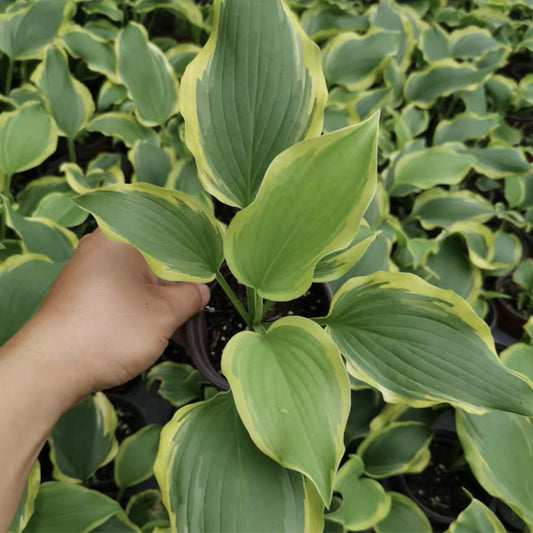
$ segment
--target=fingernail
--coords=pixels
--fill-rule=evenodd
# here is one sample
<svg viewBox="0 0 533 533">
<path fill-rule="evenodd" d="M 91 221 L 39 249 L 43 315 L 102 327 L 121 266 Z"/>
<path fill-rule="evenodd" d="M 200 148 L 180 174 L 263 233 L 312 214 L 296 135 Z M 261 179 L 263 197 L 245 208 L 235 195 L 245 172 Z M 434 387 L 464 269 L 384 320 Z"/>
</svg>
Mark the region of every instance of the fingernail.
<svg viewBox="0 0 533 533">
<path fill-rule="evenodd" d="M 201 297 L 202 307 L 206 305 L 209 302 L 210 298 L 210 290 L 208 286 L 204 284 L 199 284 L 198 287 L 199 293 L 200 291 Z"/>
</svg>

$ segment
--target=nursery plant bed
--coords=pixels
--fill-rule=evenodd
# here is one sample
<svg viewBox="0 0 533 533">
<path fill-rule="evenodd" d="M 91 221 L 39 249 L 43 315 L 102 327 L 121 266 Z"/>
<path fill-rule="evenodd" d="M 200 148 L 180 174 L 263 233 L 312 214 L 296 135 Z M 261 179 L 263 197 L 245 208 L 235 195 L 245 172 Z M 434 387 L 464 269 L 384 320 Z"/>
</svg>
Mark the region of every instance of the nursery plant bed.
<svg viewBox="0 0 533 533">
<path fill-rule="evenodd" d="M 186 340 L 189 352 L 195 365 L 202 374 L 223 390 L 229 390 L 229 385 L 227 381 L 220 373 L 220 367 L 223 350 L 229 340 L 236 334 L 246 329 L 246 325 L 217 282 L 210 284 L 211 298 L 209 304 L 199 313 L 190 319 L 186 324 Z M 296 315 L 309 318 L 327 315 L 332 294 L 327 284 L 313 284 L 303 296 L 295 300 L 287 302 L 276 302 L 266 314 L 264 322 L 272 322 L 284 316 Z M 242 304 L 246 304 L 246 288 L 238 284 L 225 265 L 222 272 L 226 280 L 239 299 Z"/>
</svg>

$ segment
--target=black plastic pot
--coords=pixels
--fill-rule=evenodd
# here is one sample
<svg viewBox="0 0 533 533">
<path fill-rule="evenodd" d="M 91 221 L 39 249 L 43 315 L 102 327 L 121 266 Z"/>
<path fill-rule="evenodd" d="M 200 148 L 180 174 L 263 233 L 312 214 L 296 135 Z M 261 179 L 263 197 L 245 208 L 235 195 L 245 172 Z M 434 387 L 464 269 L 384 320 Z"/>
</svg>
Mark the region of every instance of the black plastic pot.
<svg viewBox="0 0 533 533">
<path fill-rule="evenodd" d="M 512 299 L 497 298 L 495 301 L 498 313 L 498 328 L 509 335 L 510 335 L 517 341 L 523 336 L 523 327 L 528 319 L 527 315 L 521 314 L 512 304 Z M 500 278 L 496 281 L 495 287 L 497 291 L 509 294 L 509 286 L 513 283 L 510 275 L 507 275 Z"/>
<path fill-rule="evenodd" d="M 207 310 L 203 310 L 186 322 L 185 332 L 187 347 L 192 360 L 197 369 L 218 388 L 224 390 L 229 390 L 229 384 L 218 368 L 214 365 L 210 355 L 209 322 L 214 310 L 208 306 Z M 302 316 L 323 316 L 327 314 L 332 297 L 332 292 L 328 285 L 324 284 L 313 284 L 304 298 L 310 293 L 316 296 L 316 300 L 324 305 L 319 309 L 309 309 L 307 314 Z M 266 317 L 265 322 L 272 322 L 286 315 L 292 313 L 286 309 L 293 302 L 283 302 L 273 306 Z M 224 264 L 221 270 L 226 280 L 236 283 L 227 268 Z M 213 282 L 210 286 L 212 293 L 212 300 L 214 291 L 221 290 L 217 282 Z M 223 312 L 230 312 L 227 307 Z M 231 313 L 236 312 L 231 307 Z"/>
</svg>

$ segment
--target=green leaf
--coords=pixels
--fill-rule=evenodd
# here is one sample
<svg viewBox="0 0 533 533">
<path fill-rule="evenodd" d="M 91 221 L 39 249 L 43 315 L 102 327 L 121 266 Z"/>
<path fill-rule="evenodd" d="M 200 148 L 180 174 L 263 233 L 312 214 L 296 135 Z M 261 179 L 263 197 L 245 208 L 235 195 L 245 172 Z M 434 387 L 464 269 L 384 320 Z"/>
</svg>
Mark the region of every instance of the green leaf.
<svg viewBox="0 0 533 533">
<path fill-rule="evenodd" d="M 198 201 L 181 192 L 168 190 L 144 183 L 112 186 L 100 189 L 77 198 L 75 203 L 95 216 L 103 232 L 111 239 L 131 244 L 139 249 L 146 259 L 154 272 L 161 278 L 174 281 L 183 281 L 206 282 L 213 280 L 223 259 L 221 231 L 213 215 Z"/>
<path fill-rule="evenodd" d="M 502 178 L 519 174 L 525 174 L 531 171 L 531 164 L 525 159 L 523 151 L 518 148 L 511 148 L 496 146 L 490 146 L 485 148 L 466 148 L 462 149 L 458 148 L 458 152 L 466 155 L 470 155 L 473 159 L 473 167 L 480 173 L 495 179 Z"/>
<path fill-rule="evenodd" d="M 251 2 L 240 0 L 217 0 L 214 6 L 214 21 L 213 30 L 207 44 L 187 68 L 183 77 L 180 98 L 184 105 L 182 111 L 185 121 L 185 139 L 197 162 L 200 179 L 207 191 L 225 203 L 241 207 L 247 206 L 255 197 L 268 167 L 273 159 L 287 148 L 302 139 L 320 134 L 322 127 L 322 114 L 327 95 L 326 87 L 321 68 L 319 49 L 305 34 L 283 1 Z"/>
<path fill-rule="evenodd" d="M 129 519 L 135 524 L 140 527 L 143 527 L 144 525 L 157 520 L 168 520 L 168 515 L 161 501 L 161 493 L 157 490 L 149 489 L 132 496 L 129 500 L 126 509 Z"/>
<path fill-rule="evenodd" d="M 138 13 L 148 13 L 156 9 L 163 9 L 168 10 L 185 17 L 188 21 L 197 26 L 203 27 L 203 21 L 202 12 L 199 6 L 195 4 L 193 0 L 135 0 L 134 5 L 134 10 Z"/>
<path fill-rule="evenodd" d="M 23 255 L 15 255 L 0 263 L 0 346 L 4 343 L 22 327 L 39 307 L 62 268 L 63 264 L 52 263 L 48 258 L 34 254 L 27 254 Z"/>
<path fill-rule="evenodd" d="M 180 78 L 182 77 L 188 64 L 196 57 L 201 50 L 200 46 L 190 43 L 181 43 L 171 48 L 165 52 L 166 56 L 176 75 Z"/>
<path fill-rule="evenodd" d="M 54 482 L 48 482 L 41 485 L 35 504 L 34 512 L 25 530 L 34 533 L 69 533 L 78 532 L 88 533 L 114 515 L 124 512 L 117 502 L 99 492 L 68 483 Z"/>
<path fill-rule="evenodd" d="M 326 515 L 327 519 L 341 523 L 346 529 L 358 531 L 364 530 L 372 527 L 386 517 L 390 510 L 391 498 L 377 481 L 366 479 L 361 479 L 364 467 L 363 462 L 359 456 L 351 454 L 349 460 L 339 469 L 335 483 L 335 490 L 342 494 L 343 501 L 339 509 Z"/>
<path fill-rule="evenodd" d="M 126 514 L 120 513 L 122 514 L 116 514 L 112 516 L 103 523 L 91 530 L 91 533 L 140 533 L 140 529 L 134 524 L 129 520 Z"/>
<path fill-rule="evenodd" d="M 18 211 L 22 216 L 28 216 L 33 213 L 43 198 L 48 195 L 56 192 L 65 193 L 71 190 L 65 178 L 54 176 L 45 176 L 33 180 L 25 186 L 23 190 L 17 195 Z"/>
<path fill-rule="evenodd" d="M 533 259 L 527 258 L 520 262 L 514 273 L 512 277 L 514 282 L 525 290 L 533 294 Z"/>
<path fill-rule="evenodd" d="M 486 491 L 502 500 L 514 510 L 529 526 L 533 528 L 533 501 L 531 497 L 533 490 L 533 451 L 531 445 L 533 441 L 533 419 L 514 414 L 495 412 L 477 416 L 456 410 L 457 431 L 467 460 L 474 475 Z"/>
<path fill-rule="evenodd" d="M 94 111 L 94 104 L 89 90 L 71 75 L 66 54 L 57 48 L 48 46 L 43 63 L 37 68 L 32 78 L 43 92 L 45 94 L 50 111 L 59 129 L 59 133 L 73 140 L 88 122 Z"/>
<path fill-rule="evenodd" d="M 410 185 L 419 189 L 427 189 L 440 184 L 450 185 L 459 183 L 467 174 L 473 162 L 469 155 L 458 153 L 449 146 L 434 146 L 429 148 L 408 153 L 401 157 L 395 167 L 393 190 L 401 185 Z"/>
<path fill-rule="evenodd" d="M 0 116 L 0 186 L 2 182 L 2 174 L 9 178 L 15 173 L 30 169 L 40 164 L 56 150 L 57 140 L 57 129 L 53 120 L 45 111 L 41 104 L 31 101 L 12 112 L 3 112 Z"/>
<path fill-rule="evenodd" d="M 482 278 L 481 271 L 471 263 L 465 250 L 463 241 L 457 236 L 452 235 L 443 239 L 438 239 L 438 248 L 435 254 L 429 255 L 426 261 L 426 268 L 431 274 L 425 280 L 442 289 L 448 289 L 452 290 L 471 304 L 475 302 L 478 297 L 483 282 Z"/>
<path fill-rule="evenodd" d="M 416 422 L 394 422 L 376 431 L 372 431 L 359 446 L 357 453 L 363 461 L 365 474 L 375 478 L 388 477 L 404 473 L 416 473 L 424 470 L 430 459 L 429 445 L 433 434 L 432 430 L 424 423 Z"/>
<path fill-rule="evenodd" d="M 118 3 L 114 0 L 82 0 L 82 9 L 89 15 L 103 15 L 116 22 L 121 22 L 123 18 L 123 13 Z"/>
<path fill-rule="evenodd" d="M 173 158 L 171 152 L 152 143 L 147 141 L 139 141 L 134 144 L 132 150 L 128 153 L 128 158 L 132 164 L 135 172 L 132 178 L 132 182 L 147 182 L 161 187 L 165 186 L 173 165 Z"/>
<path fill-rule="evenodd" d="M 159 387 L 158 391 L 160 395 L 176 407 L 180 407 L 190 402 L 201 398 L 203 386 L 207 384 L 206 378 L 191 366 L 184 364 L 180 364 L 169 361 L 166 361 L 152 367 L 149 371 L 146 377 L 147 383 L 147 387 L 151 388 L 154 383 L 159 383 Z"/>
<path fill-rule="evenodd" d="M 469 140 L 478 140 L 483 138 L 500 125 L 497 114 L 480 116 L 472 113 L 462 113 L 449 120 L 445 120 L 440 122 L 437 127 L 434 135 L 433 144 L 442 144 L 448 142 L 463 142 Z"/>
<path fill-rule="evenodd" d="M 324 51 L 323 66 L 328 85 L 340 85 L 351 91 L 367 89 L 373 84 L 379 72 L 383 69 L 390 57 L 396 53 L 398 49 L 399 37 L 395 32 L 376 30 L 369 31 L 366 35 L 362 36 L 355 33 L 344 33 L 332 39 Z"/>
<path fill-rule="evenodd" d="M 239 414 L 252 439 L 259 449 L 284 467 L 299 471 L 311 479 L 317 488 L 324 503 L 328 507 L 332 495 L 334 475 L 344 451 L 343 434 L 349 411 L 350 394 L 348 378 L 337 348 L 317 324 L 301 317 L 285 317 L 273 323 L 266 333 L 242 332 L 232 338 L 227 344 L 222 357 L 222 370 L 229 382 Z"/>
<path fill-rule="evenodd" d="M 446 533 L 506 533 L 506 529 L 494 513 L 488 507 L 478 500 L 473 498 L 471 503 L 468 506 L 457 518 L 446 531 Z"/>
<path fill-rule="evenodd" d="M 313 139 L 308 139 L 286 150 L 270 166 L 256 200 L 247 208 L 236 214 L 229 226 L 224 242 L 226 259 L 231 270 L 240 282 L 256 289 L 262 297 L 276 301 L 293 299 L 303 294 L 311 284 L 315 266 L 322 257 L 349 245 L 357 231 L 362 216 L 374 193 L 376 184 L 376 155 L 378 114 L 363 123 Z M 324 175 L 329 175 L 328 188 L 324 187 Z"/>
<path fill-rule="evenodd" d="M 448 95 L 460 90 L 473 90 L 489 76 L 491 71 L 487 69 L 478 68 L 465 62 L 459 63 L 451 59 L 443 59 L 432 63 L 425 71 L 416 71 L 408 76 L 404 90 L 405 97 L 408 102 L 416 103 L 420 107 L 427 108 L 431 106 L 436 98 Z"/>
<path fill-rule="evenodd" d="M 92 132 L 96 131 L 104 135 L 117 138 L 123 142 L 130 149 L 136 141 L 144 141 L 156 142 L 156 135 L 154 130 L 143 126 L 132 116 L 125 113 L 113 112 L 109 112 L 96 117 L 87 125 L 86 130 Z"/>
<path fill-rule="evenodd" d="M 457 222 L 471 220 L 482 223 L 491 219 L 495 214 L 494 208 L 490 202 L 481 196 L 466 190 L 450 191 L 436 187 L 418 195 L 415 201 L 411 215 L 418 219 L 423 227 L 429 230 L 439 226 L 445 228 Z"/>
<path fill-rule="evenodd" d="M 522 343 L 515 343 L 504 350 L 500 355 L 501 361 L 509 368 L 526 376 L 533 381 L 533 346 Z"/>
<path fill-rule="evenodd" d="M 37 217 L 42 217 L 47 218 L 57 224 L 68 228 L 80 225 L 87 219 L 88 214 L 73 203 L 71 200 L 75 193 L 54 192 L 45 196 L 39 203 L 33 214 Z"/>
<path fill-rule="evenodd" d="M 97 102 L 97 107 L 99 111 L 104 111 L 113 106 L 121 104 L 127 97 L 127 89 L 123 85 L 115 84 L 106 80 L 100 87 Z"/>
<path fill-rule="evenodd" d="M 0 14 L 0 48 L 11 60 L 34 59 L 39 59 L 42 55 L 43 48 L 54 39 L 63 20 L 66 0 L 41 0 L 30 3 L 20 3 L 20 8 L 14 11 Z"/>
<path fill-rule="evenodd" d="M 342 31 L 348 31 L 367 30 L 369 25 L 368 16 L 365 14 L 358 14 L 355 9 L 343 9 L 332 4 L 314 4 L 303 12 L 301 16 L 300 21 L 305 32 L 315 41 L 321 40 L 336 35 Z"/>
<path fill-rule="evenodd" d="M 372 231 L 366 220 L 362 219 L 361 224 L 355 236 L 350 244 L 345 248 L 336 252 L 333 252 L 322 258 L 316 265 L 313 277 L 313 282 L 324 282 L 336 279 L 347 273 L 357 262 L 366 251 L 369 245 L 374 241 L 379 233 Z"/>
<path fill-rule="evenodd" d="M 144 27 L 138 24 L 130 22 L 120 33 L 117 41 L 116 52 L 118 63 L 118 70 L 121 81 L 127 87 L 129 95 L 135 104 L 136 114 L 140 122 L 147 126 L 163 126 L 168 119 L 177 113 L 178 107 L 178 82 L 175 78 L 171 67 L 161 50 L 149 42 L 147 33 Z M 150 82 L 157 79 L 156 83 Z"/>
<path fill-rule="evenodd" d="M 46 255 L 54 262 L 62 262 L 68 260 L 72 254 L 78 242 L 76 235 L 71 231 L 45 218 L 29 217 L 24 217 L 14 210 L 12 206 L 6 198 L 0 195 L 0 199 L 2 199 L 7 211 L 7 223 L 21 238 L 27 252 Z"/>
<path fill-rule="evenodd" d="M 504 410 L 529 415 L 533 412 L 533 391 L 530 382 L 509 371 L 499 362 L 488 327 L 464 300 L 452 292 L 436 288 L 411 274 L 378 272 L 372 275 L 348 281 L 336 294 L 332 302 L 330 314 L 324 319 L 331 337 L 348 360 L 355 376 L 378 388 L 389 403 L 404 403 L 413 407 L 424 407 L 445 401 L 469 411 L 480 413 L 489 410 Z"/>
<path fill-rule="evenodd" d="M 64 413 L 57 422 L 49 437 L 49 442 L 51 450 L 50 457 L 54 467 L 53 475 L 56 480 L 78 483 L 86 483 L 90 476 L 100 467 L 110 462 L 116 454 L 118 449 L 118 443 L 114 434 L 117 426 L 117 416 L 112 405 L 102 391 L 88 397 L 83 401 Z"/>
<path fill-rule="evenodd" d="M 427 62 L 429 63 L 450 57 L 450 48 L 449 37 L 439 24 L 432 24 L 422 32 L 422 33 L 419 45 Z"/>
<path fill-rule="evenodd" d="M 114 464 L 114 478 L 116 483 L 119 488 L 126 488 L 146 480 L 153 475 L 153 466 L 156 456 L 160 438 L 161 426 L 157 424 L 150 424 L 128 437 L 121 443 L 116 456 Z"/>
<path fill-rule="evenodd" d="M 114 50 L 111 44 L 104 39 L 88 31 L 84 28 L 75 24 L 71 24 L 61 33 L 61 39 L 68 51 L 73 57 L 82 59 L 90 70 L 103 74 L 112 81 L 118 83 L 119 79 L 117 73 L 117 64 Z"/>
<path fill-rule="evenodd" d="M 84 194 L 101 188 L 108 185 L 123 184 L 125 180 L 121 167 L 121 154 L 103 153 L 99 154 L 96 158 L 89 163 L 85 175 L 79 166 L 74 163 L 63 163 L 60 168 L 65 175 L 67 181 L 72 190 L 80 194 Z"/>
<path fill-rule="evenodd" d="M 450 48 L 452 57 L 463 59 L 477 59 L 488 52 L 504 46 L 501 42 L 495 39 L 488 30 L 479 28 L 468 27 L 454 31 L 450 36 Z"/>
<path fill-rule="evenodd" d="M 32 467 L 25 486 L 23 494 L 14 517 L 9 528 L 8 533 L 22 533 L 30 518 L 33 513 L 36 499 L 40 485 L 41 473 L 39 461 L 35 461 Z"/>
<path fill-rule="evenodd" d="M 162 431 L 160 449 L 154 468 L 165 506 L 169 512 L 172 528 L 181 531 L 226 531 L 248 533 L 291 533 L 313 531 L 322 531 L 323 507 L 313 486 L 299 473 L 283 468 L 263 454 L 255 447 L 239 418 L 230 393 L 221 393 L 209 401 L 187 406 L 177 411 L 172 421 L 166 425 Z M 201 466 L 197 458 L 202 457 Z"/>
<path fill-rule="evenodd" d="M 410 499 L 404 495 L 394 492 L 388 492 L 391 498 L 391 507 L 387 516 L 374 527 L 376 533 L 431 533 L 432 529 L 431 525 L 427 517 L 417 505 Z"/>
</svg>

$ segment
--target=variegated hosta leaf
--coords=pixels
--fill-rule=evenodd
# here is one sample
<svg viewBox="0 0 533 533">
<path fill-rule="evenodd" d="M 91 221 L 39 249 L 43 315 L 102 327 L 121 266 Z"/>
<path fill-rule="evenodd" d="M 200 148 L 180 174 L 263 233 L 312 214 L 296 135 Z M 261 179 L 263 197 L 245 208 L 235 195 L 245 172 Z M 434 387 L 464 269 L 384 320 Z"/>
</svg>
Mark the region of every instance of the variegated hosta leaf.
<svg viewBox="0 0 533 533">
<path fill-rule="evenodd" d="M 325 49 L 323 62 L 325 75 L 329 85 L 340 85 L 351 91 L 364 90 L 371 86 L 379 73 L 384 67 L 388 59 L 398 51 L 399 36 L 394 32 L 379 30 L 375 29 L 363 36 L 353 33 L 343 33 L 332 40 Z"/>
<path fill-rule="evenodd" d="M 64 178 L 55 176 L 46 176 L 36 179 L 27 184 L 21 192 L 17 195 L 18 211 L 21 215 L 26 216 L 33 214 L 42 200 L 47 196 L 54 193 L 66 193 L 70 191 L 69 185 Z"/>
<path fill-rule="evenodd" d="M 478 140 L 486 136 L 499 125 L 498 114 L 477 115 L 472 113 L 464 113 L 455 116 L 452 120 L 444 120 L 439 123 L 435 131 L 433 145 L 442 144 L 448 142 L 463 142 L 469 140 Z"/>
<path fill-rule="evenodd" d="M 489 177 L 497 179 L 515 175 L 525 174 L 531 171 L 531 165 L 526 159 L 522 149 L 502 146 L 490 146 L 483 148 L 458 148 L 458 151 L 473 157 L 473 167 L 480 173 L 484 174 Z"/>
<path fill-rule="evenodd" d="M 41 473 L 39 461 L 35 461 L 28 477 L 23 494 L 14 517 L 9 528 L 8 533 L 22 533 L 34 510 L 35 502 L 40 486 Z"/>
<path fill-rule="evenodd" d="M 506 533 L 506 529 L 494 513 L 488 507 L 478 500 L 473 498 L 471 503 L 467 507 L 448 528 L 445 533 Z"/>
<path fill-rule="evenodd" d="M 418 189 L 428 189 L 439 184 L 457 184 L 463 179 L 470 169 L 473 162 L 471 157 L 466 154 L 460 154 L 448 146 L 435 146 L 405 154 L 397 163 L 394 172 L 394 182 L 392 191 L 402 185 L 409 185 Z"/>
<path fill-rule="evenodd" d="M 112 405 L 102 392 L 98 392 L 64 413 L 55 425 L 49 438 L 51 452 L 50 456 L 55 468 L 53 474 L 55 479 L 76 483 L 86 483 L 90 476 L 100 467 L 110 462 L 116 454 L 118 449 L 118 442 L 114 434 L 117 426 L 117 416 Z"/>
<path fill-rule="evenodd" d="M 367 475 L 376 478 L 388 477 L 404 473 L 415 473 L 423 471 L 430 459 L 429 445 L 433 434 L 432 430 L 424 423 L 407 421 L 409 422 L 393 422 L 376 431 L 372 431 L 360 445 L 357 451 L 364 463 L 364 470 Z"/>
<path fill-rule="evenodd" d="M 73 140 L 80 131 L 86 126 L 94 111 L 94 103 L 88 89 L 71 75 L 66 54 L 58 48 L 48 47 L 46 51 L 45 60 L 37 69 L 32 78 L 45 94 L 52 115 L 61 133 L 69 139 Z"/>
<path fill-rule="evenodd" d="M 61 226 L 69 228 L 82 224 L 88 218 L 88 213 L 84 211 L 72 202 L 71 198 L 76 195 L 73 191 L 65 193 L 63 192 L 56 192 L 49 194 L 42 199 L 34 212 L 34 216 L 46 218 Z"/>
<path fill-rule="evenodd" d="M 416 198 L 411 215 L 419 220 L 421 224 L 424 228 L 429 230 L 439 226 L 446 228 L 454 223 L 463 221 L 470 220 L 482 223 L 487 221 L 495 215 L 495 210 L 491 202 L 479 195 L 467 190 L 450 191 L 437 187 L 422 193 Z"/>
<path fill-rule="evenodd" d="M 188 64 L 196 57 L 201 50 L 200 47 L 192 43 L 181 43 L 166 51 L 165 54 L 174 71 L 178 78 L 182 77 Z"/>
<path fill-rule="evenodd" d="M 17 254 L 0 263 L 0 346 L 22 327 L 39 307 L 62 268 L 63 264 L 54 263 L 44 256 L 35 254 L 27 254 L 21 255 Z"/>
<path fill-rule="evenodd" d="M 25 530 L 37 533 L 59 533 L 88 532 L 105 522 L 113 515 L 125 515 L 124 511 L 116 501 L 97 491 L 69 483 L 53 482 L 42 483 L 36 499 L 34 512 Z"/>
<path fill-rule="evenodd" d="M 130 520 L 139 527 L 144 528 L 142 527 L 151 522 L 166 520 L 169 527 L 168 514 L 163 505 L 161 498 L 161 494 L 158 490 L 148 489 L 132 496 L 127 502 L 126 511 Z M 152 529 L 147 530 L 152 532 Z"/>
<path fill-rule="evenodd" d="M 433 530 L 428 519 L 421 509 L 409 498 L 402 494 L 394 492 L 387 493 L 391 498 L 391 505 L 390 510 L 386 517 L 373 528 L 377 533 L 431 533 Z"/>
<path fill-rule="evenodd" d="M 206 189 L 224 203 L 244 208 L 254 199 L 269 165 L 274 158 L 290 146 L 304 138 L 320 134 L 322 126 L 322 115 L 327 93 L 321 67 L 318 47 L 305 35 L 283 0 L 252 2 L 245 0 L 216 0 L 214 7 L 214 26 L 210 39 L 197 57 L 188 66 L 183 77 L 180 97 L 184 105 L 182 111 L 185 121 L 185 136 L 188 147 L 195 156 L 201 180 Z"/>
<path fill-rule="evenodd" d="M 448 289 L 452 290 L 471 304 L 477 300 L 483 282 L 481 271 L 471 263 L 464 249 L 464 243 L 460 237 L 452 235 L 443 239 L 439 239 L 437 243 L 438 247 L 436 253 L 428 255 L 425 265 L 427 272 L 417 271 L 419 275 L 424 275 L 424 279 L 434 285 L 443 289 Z"/>
<path fill-rule="evenodd" d="M 335 491 L 342 493 L 343 501 L 339 509 L 326 515 L 327 519 L 340 523 L 348 530 L 362 531 L 372 527 L 386 517 L 390 509 L 391 499 L 380 483 L 370 479 L 361 478 L 364 470 L 363 462 L 359 456 L 351 455 L 349 460 L 339 469 L 335 482 Z"/>
<path fill-rule="evenodd" d="M 130 22 L 120 33 L 117 41 L 116 50 L 119 76 L 122 82 L 127 88 L 130 95 L 135 104 L 137 117 L 146 126 L 164 125 L 169 118 L 178 112 L 178 84 L 171 67 L 161 50 L 149 42 L 147 33 L 144 27 L 138 24 Z"/>
<path fill-rule="evenodd" d="M 74 202 L 95 216 L 102 231 L 111 239 L 132 244 L 142 253 L 155 273 L 161 278 L 174 281 L 183 281 L 206 282 L 213 280 L 223 259 L 222 238 L 220 229 L 213 215 L 197 200 L 181 192 L 168 190 L 144 183 L 112 186 L 100 189 L 77 198 Z"/>
<path fill-rule="evenodd" d="M 230 393 L 221 393 L 209 401 L 187 406 L 178 411 L 171 422 L 163 428 L 158 456 L 155 465 L 155 474 L 162 492 L 163 501 L 169 513 L 173 531 L 226 531 L 247 533 L 322 532 L 323 510 L 322 503 L 311 483 L 298 473 L 284 468 L 260 452 L 253 443 L 239 418 Z"/>
<path fill-rule="evenodd" d="M 40 0 L 25 5 L 21 3 L 21 7 L 12 12 L 0 14 L 0 48 L 11 60 L 40 59 L 44 46 L 53 40 L 63 20 L 66 0 Z"/>
<path fill-rule="evenodd" d="M 502 362 L 508 367 L 528 377 L 533 380 L 533 345 L 529 345 L 524 343 L 515 343 L 504 350 L 500 355 Z"/>
<path fill-rule="evenodd" d="M 2 178 L 7 176 L 9 178 L 15 173 L 29 169 L 38 165 L 55 151 L 57 143 L 57 128 L 53 120 L 46 112 L 40 103 L 30 102 L 11 112 L 3 112 L 0 116 L 0 186 L 2 186 Z"/>
<path fill-rule="evenodd" d="M 124 513 L 118 513 L 108 518 L 105 522 L 97 526 L 93 529 L 91 529 L 91 533 L 140 533 L 139 528 L 129 520 L 128 516 Z"/>
<path fill-rule="evenodd" d="M 146 384 L 149 389 L 155 383 L 159 383 L 158 393 L 175 407 L 180 407 L 194 400 L 199 400 L 202 396 L 202 387 L 208 383 L 206 378 L 198 371 L 191 366 L 186 364 L 180 364 L 170 361 L 166 361 L 152 367 L 146 375 Z"/>
<path fill-rule="evenodd" d="M 377 232 L 372 231 L 367 222 L 363 219 L 357 233 L 348 247 L 323 257 L 318 263 L 315 268 L 313 276 L 313 281 L 318 282 L 324 282 L 339 278 L 351 269 L 365 252 L 369 246 L 377 236 Z"/>
<path fill-rule="evenodd" d="M 405 403 L 414 407 L 427 406 L 445 401 L 469 411 L 480 413 L 489 410 L 504 410 L 531 416 L 533 412 L 533 391 L 531 384 L 505 368 L 498 360 L 488 326 L 480 319 L 465 301 L 454 293 L 437 288 L 409 273 L 381 273 L 350 280 L 339 290 L 332 301 L 330 313 L 325 321 L 331 336 L 350 363 L 350 368 L 360 378 L 379 389 L 388 401 Z"/>
<path fill-rule="evenodd" d="M 104 39 L 75 24 L 70 24 L 67 28 L 62 31 L 61 38 L 69 53 L 74 57 L 83 59 L 89 69 L 103 74 L 109 79 L 117 83 L 119 82 L 115 53 L 112 45 Z"/>
<path fill-rule="evenodd" d="M 120 166 L 120 156 L 117 161 L 113 161 L 113 158 L 101 158 L 99 155 L 99 159 L 91 161 L 85 174 L 76 163 L 65 163 L 61 165 L 60 169 L 65 175 L 67 181 L 72 190 L 80 194 L 84 194 L 96 190 L 105 186 L 124 183 L 125 179 Z"/>
<path fill-rule="evenodd" d="M 168 178 L 174 162 L 174 158 L 171 151 L 160 147 L 155 144 L 148 141 L 137 141 L 129 153 L 128 157 L 133 166 L 135 172 L 131 182 L 147 182 L 164 188 Z"/>
<path fill-rule="evenodd" d="M 141 125 L 133 116 L 125 113 L 113 112 L 109 112 L 96 117 L 87 125 L 86 130 L 98 132 L 110 137 L 115 137 L 121 140 L 130 149 L 136 141 L 148 141 L 156 143 L 156 135 L 154 130 Z"/>
<path fill-rule="evenodd" d="M 121 104 L 127 97 L 127 89 L 122 85 L 116 84 L 109 81 L 106 81 L 101 85 L 97 100 L 97 107 L 98 111 L 104 111 L 115 105 Z"/>
<path fill-rule="evenodd" d="M 125 488 L 144 481 L 153 475 L 153 467 L 157 452 L 160 438 L 161 426 L 158 424 L 151 424 L 144 427 L 132 435 L 128 436 L 120 445 L 114 463 L 114 478 L 118 487 Z"/>
<path fill-rule="evenodd" d="M 344 450 L 343 435 L 349 411 L 350 396 L 349 381 L 337 348 L 317 324 L 301 317 L 286 317 L 275 322 L 266 333 L 242 332 L 232 338 L 224 350 L 222 358 L 222 370 L 229 382 L 240 417 L 254 442 L 262 451 L 283 466 L 303 473 L 314 482 L 326 506 L 330 503 L 335 472 Z"/>
<path fill-rule="evenodd" d="M 32 253 L 45 255 L 55 262 L 62 262 L 69 259 L 77 245 L 78 240 L 75 234 L 71 231 L 57 224 L 46 218 L 28 217 L 21 216 L 13 207 L 6 197 L 0 195 L 0 200 L 2 200 L 7 212 L 7 223 L 20 237 L 27 252 Z"/>
<path fill-rule="evenodd" d="M 291 300 L 303 294 L 311 284 L 315 267 L 319 260 L 330 253 L 348 246 L 357 232 L 361 218 L 371 199 L 376 185 L 376 155 L 378 114 L 366 121 L 321 137 L 304 141 L 288 149 L 275 159 L 269 169 L 256 199 L 249 207 L 236 214 L 231 223 L 225 236 L 225 255 L 231 270 L 240 282 L 257 290 L 261 296 L 273 300 Z M 328 177 L 328 187 L 324 186 L 324 176 Z"/>
<path fill-rule="evenodd" d="M 163 9 L 168 10 L 186 18 L 188 21 L 197 26 L 203 26 L 203 21 L 202 12 L 199 6 L 192 0 L 135 0 L 133 7 L 136 12 L 145 14 L 157 9 Z"/>
<path fill-rule="evenodd" d="M 479 416 L 457 410 L 456 415 L 457 430 L 467 460 L 474 475 L 486 491 L 502 500 L 514 510 L 529 526 L 533 527 L 533 471 L 533 451 L 531 445 L 533 441 L 533 419 L 510 413 L 493 412 Z"/>
<path fill-rule="evenodd" d="M 433 63 L 424 71 L 417 71 L 411 74 L 408 78 L 404 89 L 405 97 L 408 102 L 415 103 L 419 106 L 425 108 L 429 108 L 438 97 L 447 95 L 459 90 L 471 90 L 484 81 L 491 74 L 490 70 L 479 68 L 466 62 L 460 63 L 450 59 L 443 59 Z"/>
</svg>

